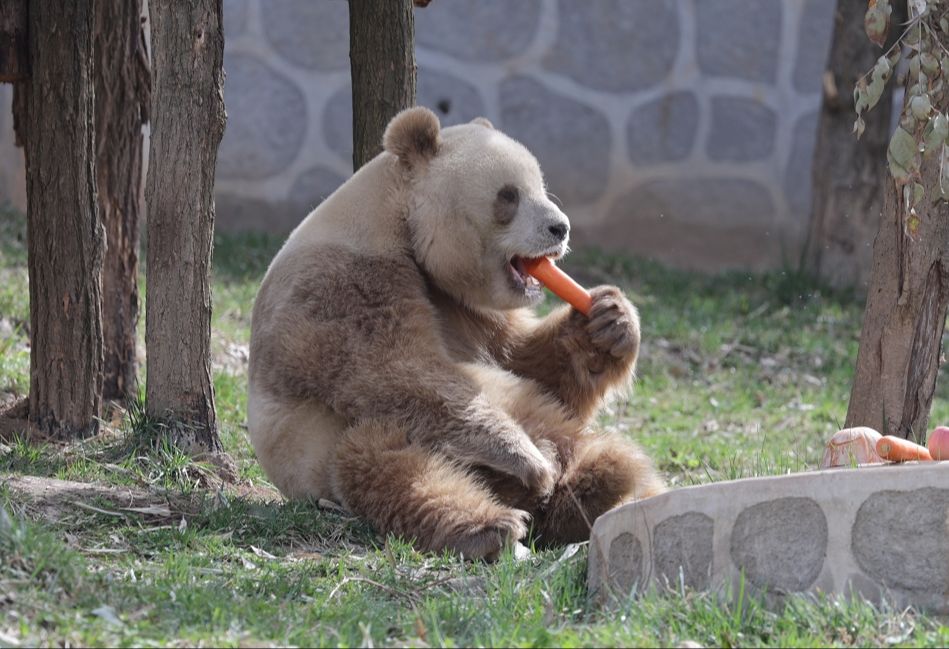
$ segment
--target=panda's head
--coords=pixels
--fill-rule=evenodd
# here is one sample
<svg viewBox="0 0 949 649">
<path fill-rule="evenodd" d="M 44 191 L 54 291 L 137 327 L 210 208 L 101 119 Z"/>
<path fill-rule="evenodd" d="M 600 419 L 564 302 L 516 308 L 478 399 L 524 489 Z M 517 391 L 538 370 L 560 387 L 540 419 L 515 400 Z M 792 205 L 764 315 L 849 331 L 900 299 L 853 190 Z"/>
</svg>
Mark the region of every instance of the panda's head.
<svg viewBox="0 0 949 649">
<path fill-rule="evenodd" d="M 405 190 L 408 223 L 416 260 L 442 290 L 475 309 L 506 310 L 534 304 L 541 298 L 541 285 L 524 272 L 523 260 L 540 257 L 560 257 L 568 251 L 569 218 L 549 199 L 537 159 L 523 146 L 494 128 L 486 119 L 479 118 L 468 124 L 441 129 L 437 116 L 424 107 L 402 111 L 390 123 L 384 135 L 384 149 L 395 156 Z"/>
</svg>

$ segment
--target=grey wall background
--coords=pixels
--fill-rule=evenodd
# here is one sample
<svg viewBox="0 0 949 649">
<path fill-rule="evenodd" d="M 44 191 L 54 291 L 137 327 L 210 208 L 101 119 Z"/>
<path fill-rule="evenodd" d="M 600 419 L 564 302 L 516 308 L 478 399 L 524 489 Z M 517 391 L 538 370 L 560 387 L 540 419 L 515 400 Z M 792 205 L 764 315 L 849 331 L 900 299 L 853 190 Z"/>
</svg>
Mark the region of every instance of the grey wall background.
<svg viewBox="0 0 949 649">
<path fill-rule="evenodd" d="M 705 269 L 774 267 L 797 257 L 806 230 L 810 199 L 810 165 L 816 133 L 822 75 L 832 30 L 835 0 L 436 0 L 416 13 L 418 103 L 434 109 L 446 126 L 484 115 L 535 152 L 554 192 L 573 221 L 575 246 L 588 244 L 647 255 L 679 266 Z M 217 186 L 219 228 L 288 231 L 351 173 L 351 105 L 348 52 L 348 12 L 345 0 L 225 0 L 227 129 L 220 149 Z M 0 199 L 23 205 L 22 158 L 12 146 L 9 86 L 0 91 Z"/>
</svg>

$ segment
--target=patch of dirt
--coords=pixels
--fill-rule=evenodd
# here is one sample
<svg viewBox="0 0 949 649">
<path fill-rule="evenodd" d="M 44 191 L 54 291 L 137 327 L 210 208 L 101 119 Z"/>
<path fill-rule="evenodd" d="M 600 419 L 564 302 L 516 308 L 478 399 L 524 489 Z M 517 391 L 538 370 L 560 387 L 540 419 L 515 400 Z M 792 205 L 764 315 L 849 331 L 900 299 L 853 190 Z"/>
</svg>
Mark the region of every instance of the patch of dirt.
<svg viewBox="0 0 949 649">
<path fill-rule="evenodd" d="M 141 516 L 176 519 L 200 509 L 211 492 L 202 492 L 191 495 L 181 495 L 138 487 L 94 482 L 79 482 L 46 477 L 23 475 L 0 476 L 0 487 L 8 488 L 13 496 L 13 502 L 24 507 L 31 518 L 51 521 L 60 521 L 68 515 L 91 512 L 119 517 L 132 516 Z M 267 486 L 248 483 L 229 485 L 224 494 L 265 502 L 270 502 L 283 499 L 278 491 Z"/>
<path fill-rule="evenodd" d="M 255 483 L 248 480 L 227 486 L 226 493 L 250 500 L 265 502 L 280 501 L 284 500 L 283 495 L 275 488 L 268 485 Z"/>
<path fill-rule="evenodd" d="M 10 490 L 14 497 L 14 501 L 27 506 L 35 517 L 51 521 L 59 520 L 67 513 L 80 509 L 121 516 L 121 511 L 148 513 L 171 516 L 172 509 L 167 498 L 144 489 L 91 482 L 87 483 L 44 477 L 21 475 L 0 478 L 0 485 Z M 107 510 L 100 504 L 104 501 L 111 503 L 118 511 Z"/>
</svg>

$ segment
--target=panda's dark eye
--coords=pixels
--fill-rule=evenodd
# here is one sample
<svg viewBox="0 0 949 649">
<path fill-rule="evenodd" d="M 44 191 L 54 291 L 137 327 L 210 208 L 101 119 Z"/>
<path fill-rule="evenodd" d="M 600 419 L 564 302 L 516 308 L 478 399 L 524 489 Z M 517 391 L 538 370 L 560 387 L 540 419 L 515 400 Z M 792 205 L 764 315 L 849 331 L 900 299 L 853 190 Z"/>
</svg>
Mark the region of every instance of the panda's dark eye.
<svg viewBox="0 0 949 649">
<path fill-rule="evenodd" d="M 500 189 L 497 196 L 501 202 L 514 204 L 518 202 L 519 196 L 517 188 L 510 185 L 506 185 Z"/>
<path fill-rule="evenodd" d="M 518 211 L 519 193 L 517 188 L 512 185 L 506 185 L 498 191 L 497 198 L 494 204 L 494 216 L 496 221 L 500 224 L 505 225 L 510 223 L 515 217 Z"/>
</svg>

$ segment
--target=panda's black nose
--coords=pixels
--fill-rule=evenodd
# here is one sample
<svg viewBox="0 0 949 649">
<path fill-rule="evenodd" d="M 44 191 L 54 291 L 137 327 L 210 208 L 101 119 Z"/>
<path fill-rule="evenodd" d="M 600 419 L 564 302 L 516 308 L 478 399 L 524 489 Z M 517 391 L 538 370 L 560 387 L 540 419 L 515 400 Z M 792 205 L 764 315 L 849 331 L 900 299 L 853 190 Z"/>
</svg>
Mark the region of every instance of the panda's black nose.
<svg viewBox="0 0 949 649">
<path fill-rule="evenodd" d="M 559 241 L 563 241 L 566 237 L 569 230 L 568 225 L 563 223 L 557 223 L 559 224 L 552 225 L 548 227 L 549 232 L 555 236 Z"/>
</svg>

